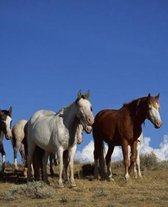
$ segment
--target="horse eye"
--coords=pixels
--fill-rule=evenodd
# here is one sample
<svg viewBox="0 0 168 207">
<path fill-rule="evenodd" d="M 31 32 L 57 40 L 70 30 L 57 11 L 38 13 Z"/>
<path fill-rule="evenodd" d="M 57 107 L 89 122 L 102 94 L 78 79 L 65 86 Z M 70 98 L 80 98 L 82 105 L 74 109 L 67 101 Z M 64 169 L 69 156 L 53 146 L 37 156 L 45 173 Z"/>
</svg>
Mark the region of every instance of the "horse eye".
<svg viewBox="0 0 168 207">
<path fill-rule="evenodd" d="M 152 105 L 150 104 L 148 106 L 150 110 L 152 107 Z"/>
<path fill-rule="evenodd" d="M 93 109 L 94 108 L 90 107 L 90 110 L 93 111 Z"/>
</svg>

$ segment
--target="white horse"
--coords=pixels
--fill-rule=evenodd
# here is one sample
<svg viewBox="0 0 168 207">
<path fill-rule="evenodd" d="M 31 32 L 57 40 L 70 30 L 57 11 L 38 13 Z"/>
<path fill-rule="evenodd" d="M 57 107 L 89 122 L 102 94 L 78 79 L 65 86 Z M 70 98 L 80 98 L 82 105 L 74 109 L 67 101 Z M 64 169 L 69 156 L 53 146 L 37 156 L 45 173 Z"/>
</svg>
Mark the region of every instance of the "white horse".
<svg viewBox="0 0 168 207">
<path fill-rule="evenodd" d="M 89 100 L 89 92 L 85 95 L 83 95 L 79 92 L 76 100 L 69 106 L 64 108 L 57 113 L 51 111 L 43 110 L 38 111 L 32 116 L 28 122 L 28 136 L 27 140 L 28 144 L 28 179 L 32 178 L 31 177 L 31 165 L 34 151 L 37 146 L 45 150 L 46 157 L 43 160 L 43 172 L 44 180 L 48 181 L 47 180 L 47 172 L 46 167 L 48 159 L 48 154 L 52 152 L 57 152 L 58 159 L 59 163 L 59 179 L 58 183 L 60 187 L 63 187 L 62 175 L 63 171 L 63 151 L 68 150 L 69 165 L 70 173 L 70 180 L 71 186 L 76 186 L 74 178 L 73 165 L 77 142 L 76 137 L 76 132 L 79 124 L 82 124 L 84 129 L 87 133 L 91 133 L 93 122 L 94 124 L 94 117 L 92 112 L 92 108 L 91 104 Z"/>
<path fill-rule="evenodd" d="M 25 154 L 25 142 L 26 136 L 25 138 L 26 132 L 26 125 L 28 120 L 21 120 L 19 121 L 13 126 L 12 131 L 12 144 L 14 152 L 14 166 L 15 170 L 18 170 L 17 159 L 17 155 L 19 149 L 20 153 L 23 163 L 26 159 Z"/>
</svg>

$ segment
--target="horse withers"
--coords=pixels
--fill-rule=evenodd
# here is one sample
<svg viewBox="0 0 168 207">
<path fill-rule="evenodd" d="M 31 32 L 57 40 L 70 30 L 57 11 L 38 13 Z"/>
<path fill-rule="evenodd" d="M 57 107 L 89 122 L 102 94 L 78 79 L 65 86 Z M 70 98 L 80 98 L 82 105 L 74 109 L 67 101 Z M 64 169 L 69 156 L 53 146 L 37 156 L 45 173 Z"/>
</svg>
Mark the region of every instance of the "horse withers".
<svg viewBox="0 0 168 207">
<path fill-rule="evenodd" d="M 6 155 L 3 144 L 3 139 L 5 134 L 6 139 L 8 140 L 12 138 L 11 126 L 12 118 L 12 107 L 10 107 L 9 110 L 0 110 L 0 152 L 2 155 L 2 165 L 1 172 L 3 173 L 5 169 Z"/>
<path fill-rule="evenodd" d="M 106 109 L 99 112 L 95 117 L 95 121 L 93 127 L 94 149 L 95 171 L 95 177 L 98 177 L 98 163 L 100 166 L 100 172 L 102 178 L 106 177 L 106 173 L 105 166 L 107 167 L 107 173 L 108 179 L 113 179 L 112 175 L 111 166 L 111 156 L 113 152 L 115 146 L 122 146 L 123 156 L 124 157 L 125 175 L 126 180 L 128 180 L 130 172 L 136 160 L 137 148 L 137 140 L 140 136 L 142 132 L 142 128 L 141 126 L 147 118 L 156 128 L 161 128 L 162 122 L 159 111 L 160 106 L 159 101 L 159 94 L 156 96 L 151 96 L 149 93 L 148 96 L 139 98 L 123 105 L 120 109 L 116 110 L 110 109 Z M 108 146 L 108 150 L 104 161 L 104 140 Z M 131 156 L 129 162 L 128 148 L 129 144 L 131 149 Z"/>
<path fill-rule="evenodd" d="M 62 175 L 63 171 L 63 152 L 68 149 L 68 154 L 70 174 L 70 182 L 71 186 L 76 186 L 74 178 L 73 165 L 77 142 L 75 135 L 79 124 L 82 124 L 83 128 L 87 133 L 91 133 L 93 122 L 94 124 L 94 118 L 91 104 L 89 100 L 89 92 L 84 95 L 79 92 L 77 98 L 73 103 L 66 107 L 61 110 L 57 113 L 51 111 L 43 110 L 38 111 L 32 116 L 28 122 L 27 138 L 28 146 L 28 179 L 31 179 L 31 165 L 33 157 L 34 152 L 36 147 L 37 146 L 45 151 L 45 157 L 43 160 L 43 172 L 44 180 L 48 181 L 46 167 L 48 159 L 48 154 L 53 152 L 57 153 L 59 165 L 59 178 L 58 183 L 60 187 L 63 187 Z"/>
</svg>

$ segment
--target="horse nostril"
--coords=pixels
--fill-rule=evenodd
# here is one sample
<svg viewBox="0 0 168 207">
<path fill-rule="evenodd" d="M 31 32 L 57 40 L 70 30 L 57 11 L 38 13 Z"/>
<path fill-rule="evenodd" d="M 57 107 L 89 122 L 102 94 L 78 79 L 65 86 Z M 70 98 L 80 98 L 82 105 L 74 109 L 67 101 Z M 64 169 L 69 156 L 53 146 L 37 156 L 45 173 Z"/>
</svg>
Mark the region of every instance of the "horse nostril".
<svg viewBox="0 0 168 207">
<path fill-rule="evenodd" d="M 158 121 L 156 121 L 156 126 L 160 128 L 162 125 L 162 121 L 160 120 Z"/>
</svg>

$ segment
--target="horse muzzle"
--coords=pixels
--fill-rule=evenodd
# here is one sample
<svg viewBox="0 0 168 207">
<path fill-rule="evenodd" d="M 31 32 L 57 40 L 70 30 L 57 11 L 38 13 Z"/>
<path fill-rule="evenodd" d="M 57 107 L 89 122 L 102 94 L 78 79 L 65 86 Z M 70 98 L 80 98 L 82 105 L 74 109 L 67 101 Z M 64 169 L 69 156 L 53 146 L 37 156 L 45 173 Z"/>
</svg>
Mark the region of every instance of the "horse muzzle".
<svg viewBox="0 0 168 207">
<path fill-rule="evenodd" d="M 13 132 L 9 131 L 5 134 L 6 139 L 9 140 L 12 138 L 12 133 Z"/>
<path fill-rule="evenodd" d="M 157 128 L 160 128 L 162 125 L 163 124 L 161 120 L 157 121 L 156 121 L 154 125 L 156 129 Z"/>
</svg>

